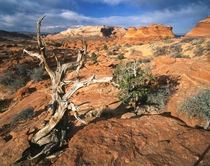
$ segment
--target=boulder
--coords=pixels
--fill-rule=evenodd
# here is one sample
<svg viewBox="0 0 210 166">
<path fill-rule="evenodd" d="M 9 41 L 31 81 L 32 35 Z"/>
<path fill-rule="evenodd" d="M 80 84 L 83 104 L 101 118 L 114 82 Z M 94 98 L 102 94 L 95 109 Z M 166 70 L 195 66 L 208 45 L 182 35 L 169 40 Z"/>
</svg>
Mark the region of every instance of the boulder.
<svg viewBox="0 0 210 166">
<path fill-rule="evenodd" d="M 161 24 L 152 24 L 144 28 L 143 26 L 142 26 L 137 29 L 134 27 L 130 27 L 127 31 L 124 37 L 125 38 L 134 38 L 140 39 L 151 38 L 155 38 L 162 39 L 168 37 L 173 38 L 175 37 L 172 31 L 172 27 L 170 26 L 164 26 Z"/>
</svg>

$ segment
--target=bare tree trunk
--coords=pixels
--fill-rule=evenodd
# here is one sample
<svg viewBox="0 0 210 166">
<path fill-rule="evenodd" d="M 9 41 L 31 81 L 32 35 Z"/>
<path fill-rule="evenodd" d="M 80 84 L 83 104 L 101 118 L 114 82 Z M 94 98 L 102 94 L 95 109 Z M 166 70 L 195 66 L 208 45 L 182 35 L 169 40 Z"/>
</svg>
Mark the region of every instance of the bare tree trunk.
<svg viewBox="0 0 210 166">
<path fill-rule="evenodd" d="M 61 65 L 61 64 L 56 56 L 57 67 L 54 73 L 48 64 L 47 59 L 45 52 L 45 47 L 42 42 L 40 34 L 40 29 L 41 23 L 45 16 L 43 16 L 38 20 L 37 27 L 37 38 L 38 46 L 41 54 L 32 53 L 24 49 L 24 52 L 31 56 L 36 57 L 41 61 L 39 62 L 44 64 L 45 69 L 50 77 L 52 84 L 52 101 L 50 102 L 50 106 L 49 110 L 53 113 L 49 121 L 45 126 L 45 127 L 41 129 L 32 137 L 31 142 L 38 145 L 42 148 L 41 152 L 33 156 L 28 155 L 28 159 L 33 159 L 38 157 L 43 154 L 47 155 L 50 153 L 51 149 L 56 147 L 62 146 L 63 142 L 65 138 L 65 130 L 60 129 L 60 130 L 56 129 L 56 125 L 61 121 L 67 109 L 74 111 L 75 118 L 85 124 L 87 124 L 85 121 L 80 119 L 77 114 L 78 107 L 73 104 L 70 100 L 71 96 L 79 89 L 85 86 L 88 86 L 94 83 L 106 82 L 110 82 L 112 79 L 112 77 L 107 77 L 100 79 L 95 79 L 94 75 L 87 80 L 79 81 L 75 82 L 72 86 L 69 91 L 66 92 L 66 85 L 70 82 L 74 81 L 68 81 L 64 80 L 67 69 L 71 67 L 76 67 L 76 74 L 78 78 L 80 68 L 84 65 L 87 52 L 87 44 L 85 41 L 85 49 L 78 51 L 78 56 L 76 62 L 67 63 Z"/>
</svg>

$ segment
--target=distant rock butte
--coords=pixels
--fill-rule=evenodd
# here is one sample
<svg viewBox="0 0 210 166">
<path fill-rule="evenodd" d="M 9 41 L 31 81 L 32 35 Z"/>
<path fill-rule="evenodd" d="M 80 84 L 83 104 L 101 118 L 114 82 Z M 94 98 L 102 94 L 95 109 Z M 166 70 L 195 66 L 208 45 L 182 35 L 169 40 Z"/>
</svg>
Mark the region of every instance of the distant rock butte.
<svg viewBox="0 0 210 166">
<path fill-rule="evenodd" d="M 206 37 L 210 36 L 210 16 L 208 16 L 208 17 L 198 23 L 190 32 L 185 35 L 185 37 Z"/>
<path fill-rule="evenodd" d="M 84 37 L 106 37 L 111 38 L 122 37 L 126 33 L 126 29 L 121 27 L 107 26 L 102 25 L 100 26 L 88 26 L 82 27 L 75 29 L 70 28 L 57 34 L 53 35 L 48 35 L 47 38 L 50 39 L 57 39 L 66 38 L 73 37 L 71 38 Z"/>
<path fill-rule="evenodd" d="M 174 38 L 175 36 L 172 31 L 172 27 L 170 26 L 164 26 L 161 24 L 152 24 L 146 27 L 141 26 L 137 29 L 134 27 L 130 27 L 127 31 L 124 37 L 125 38 L 132 38 L 136 39 L 135 38 L 139 39 L 148 38 L 155 38 L 162 39 L 166 37 Z"/>
</svg>

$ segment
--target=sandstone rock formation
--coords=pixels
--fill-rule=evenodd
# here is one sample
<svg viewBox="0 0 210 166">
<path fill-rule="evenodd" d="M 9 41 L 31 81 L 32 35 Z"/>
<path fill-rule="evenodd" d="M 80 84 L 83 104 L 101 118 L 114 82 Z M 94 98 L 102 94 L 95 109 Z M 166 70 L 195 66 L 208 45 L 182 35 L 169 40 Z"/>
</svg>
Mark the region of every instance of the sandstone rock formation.
<svg viewBox="0 0 210 166">
<path fill-rule="evenodd" d="M 210 36 L 210 16 L 208 16 L 208 17 L 201 21 L 189 32 L 184 36 L 186 37 L 206 37 Z"/>
<path fill-rule="evenodd" d="M 70 28 L 65 31 L 63 31 L 57 34 L 53 35 L 48 35 L 47 38 L 50 39 L 57 39 L 66 38 L 73 37 L 71 38 L 86 37 L 84 38 L 91 37 L 107 37 L 112 38 L 121 37 L 125 35 L 126 29 L 124 28 L 111 26 L 107 26 L 101 25 L 103 26 L 89 26 L 81 27 L 76 29 L 72 29 Z"/>
<path fill-rule="evenodd" d="M 129 28 L 126 33 L 124 37 L 125 38 L 144 39 L 147 38 L 153 38 L 162 39 L 168 37 L 173 38 L 175 37 L 172 31 L 172 27 L 170 26 L 164 26 L 161 24 L 152 24 L 146 27 L 142 27 L 142 26 L 137 29 L 134 27 Z"/>
</svg>

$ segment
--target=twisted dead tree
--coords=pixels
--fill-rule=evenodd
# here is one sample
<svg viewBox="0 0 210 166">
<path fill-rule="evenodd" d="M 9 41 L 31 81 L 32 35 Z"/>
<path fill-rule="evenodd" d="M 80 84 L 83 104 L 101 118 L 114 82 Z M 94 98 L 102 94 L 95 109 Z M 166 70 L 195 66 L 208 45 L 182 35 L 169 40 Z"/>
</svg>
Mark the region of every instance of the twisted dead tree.
<svg viewBox="0 0 210 166">
<path fill-rule="evenodd" d="M 37 37 L 38 47 L 40 51 L 40 54 L 33 53 L 24 49 L 24 52 L 31 56 L 38 58 L 43 65 L 44 65 L 45 69 L 50 77 L 52 86 L 52 99 L 49 104 L 48 111 L 51 112 L 51 116 L 48 122 L 44 127 L 34 134 L 30 142 L 39 146 L 41 150 L 37 154 L 33 155 L 33 156 L 29 154 L 28 159 L 33 159 L 38 157 L 43 154 L 47 156 L 47 155 L 51 153 L 51 150 L 62 146 L 65 139 L 66 133 L 65 129 L 57 127 L 59 122 L 63 119 L 66 111 L 69 110 L 74 112 L 75 118 L 85 124 L 87 123 L 78 117 L 77 111 L 78 107 L 70 99 L 75 92 L 79 89 L 83 87 L 88 86 L 95 83 L 106 82 L 110 82 L 112 79 L 112 77 L 107 77 L 100 79 L 96 79 L 94 75 L 86 80 L 80 81 L 78 80 L 74 82 L 71 80 L 65 80 L 65 75 L 68 68 L 76 67 L 76 74 L 78 77 L 80 68 L 85 64 L 84 58 L 86 57 L 87 49 L 87 43 L 85 43 L 85 48 L 78 51 L 77 61 L 64 64 L 61 64 L 59 60 L 55 55 L 55 58 L 57 63 L 57 67 L 55 71 L 50 68 L 45 51 L 45 47 L 43 44 L 40 33 L 40 29 L 41 23 L 45 16 L 43 16 L 38 20 L 37 27 Z M 66 86 L 70 83 L 72 84 L 71 88 L 66 92 Z"/>
</svg>

